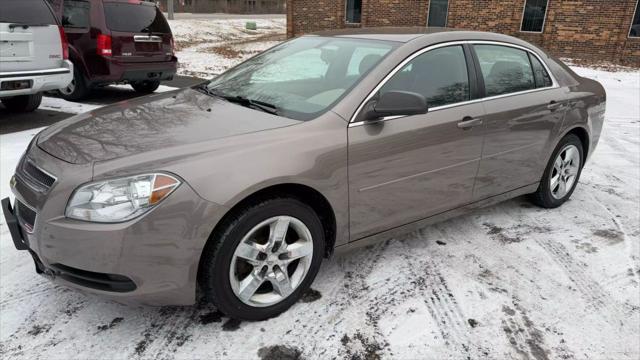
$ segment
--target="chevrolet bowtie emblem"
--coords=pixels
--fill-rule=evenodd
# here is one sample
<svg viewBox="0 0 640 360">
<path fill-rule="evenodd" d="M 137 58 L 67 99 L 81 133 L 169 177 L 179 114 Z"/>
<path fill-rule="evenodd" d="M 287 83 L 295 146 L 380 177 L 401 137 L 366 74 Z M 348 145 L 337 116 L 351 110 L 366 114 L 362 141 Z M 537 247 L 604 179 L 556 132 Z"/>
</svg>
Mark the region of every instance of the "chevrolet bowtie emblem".
<svg viewBox="0 0 640 360">
<path fill-rule="evenodd" d="M 16 180 L 15 176 L 12 176 L 10 180 L 10 186 L 11 188 L 15 188 L 16 184 Z"/>
</svg>

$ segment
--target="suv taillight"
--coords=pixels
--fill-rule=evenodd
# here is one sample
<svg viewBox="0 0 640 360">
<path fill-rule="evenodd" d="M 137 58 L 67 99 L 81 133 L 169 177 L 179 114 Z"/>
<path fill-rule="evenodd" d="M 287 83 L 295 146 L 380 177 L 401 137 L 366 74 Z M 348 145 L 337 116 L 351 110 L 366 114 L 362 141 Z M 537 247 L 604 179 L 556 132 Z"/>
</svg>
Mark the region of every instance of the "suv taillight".
<svg viewBox="0 0 640 360">
<path fill-rule="evenodd" d="M 103 34 L 98 34 L 97 39 L 97 51 L 98 55 L 107 56 L 111 56 L 112 54 L 112 40 L 111 36 Z"/>
<path fill-rule="evenodd" d="M 68 60 L 69 58 L 69 44 L 66 35 L 62 26 L 57 26 L 59 27 L 59 31 L 62 49 L 62 55 L 64 60 Z"/>
<path fill-rule="evenodd" d="M 173 36 L 171 36 L 170 40 L 171 54 L 174 55 L 175 55 L 175 42 Z"/>
</svg>

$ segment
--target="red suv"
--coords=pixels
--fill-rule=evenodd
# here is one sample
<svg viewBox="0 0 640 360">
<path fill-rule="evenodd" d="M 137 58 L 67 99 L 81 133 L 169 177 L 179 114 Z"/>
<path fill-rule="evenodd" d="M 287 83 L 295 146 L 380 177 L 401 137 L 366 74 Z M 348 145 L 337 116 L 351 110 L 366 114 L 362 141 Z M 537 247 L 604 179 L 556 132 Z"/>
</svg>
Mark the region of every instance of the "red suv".
<svg viewBox="0 0 640 360">
<path fill-rule="evenodd" d="M 135 0 L 63 0 L 62 23 L 69 43 L 70 59 L 74 65 L 74 79 L 68 87 L 60 90 L 61 96 L 68 100 L 79 100 L 87 96 L 92 88 L 118 83 L 129 83 L 137 92 L 150 93 L 156 90 L 162 80 L 171 80 L 176 73 L 177 59 L 174 55 L 174 42 L 170 28 L 164 16 L 154 3 Z"/>
</svg>

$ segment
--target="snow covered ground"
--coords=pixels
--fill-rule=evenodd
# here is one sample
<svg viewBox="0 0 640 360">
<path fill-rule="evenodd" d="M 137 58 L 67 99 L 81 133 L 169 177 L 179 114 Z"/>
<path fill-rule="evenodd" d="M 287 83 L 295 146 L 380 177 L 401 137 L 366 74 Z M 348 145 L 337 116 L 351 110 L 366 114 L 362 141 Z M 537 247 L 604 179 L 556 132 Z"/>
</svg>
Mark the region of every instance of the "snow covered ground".
<svg viewBox="0 0 640 360">
<path fill-rule="evenodd" d="M 179 60 L 179 74 L 205 78 L 209 78 L 242 61 L 268 48 L 276 45 L 285 38 L 286 26 L 286 21 L 284 17 L 274 17 L 276 18 L 240 19 L 177 19 L 169 22 L 175 37 L 177 51 L 176 55 Z M 247 21 L 256 22 L 257 30 L 248 30 L 244 28 Z"/>
<path fill-rule="evenodd" d="M 613 72 L 573 67 L 579 74 L 599 80 L 607 88 L 608 98 L 606 121 L 600 144 L 585 169 L 572 199 L 557 210 L 544 210 L 533 206 L 521 197 L 367 248 L 325 261 L 311 291 L 294 307 L 277 318 L 262 322 L 239 322 L 227 319 L 208 305 L 160 308 L 122 305 L 54 285 L 35 273 L 28 253 L 15 251 L 2 218 L 0 222 L 0 357 L 15 359 L 125 359 L 258 358 L 265 359 L 300 358 L 311 359 L 445 358 L 640 359 L 640 196 L 640 72 Z M 270 46 L 272 41 L 235 42 L 262 35 L 245 34 L 237 23 L 228 30 L 230 39 L 219 36 L 214 25 L 172 21 L 178 40 L 185 46 L 179 53 L 187 67 L 209 75 L 218 72 L 241 58 L 219 59 L 232 51 L 219 49 L 201 56 L 200 48 L 251 46 L 258 49 Z M 0 136 L 0 197 L 9 196 L 8 182 L 19 157 L 37 129 Z M 97 104 L 74 105 L 55 98 L 44 98 L 45 108 L 72 113 L 92 110 Z M 258 20 L 258 28 L 283 28 L 278 20 Z M 212 40 L 206 43 L 188 36 L 193 33 L 206 34 Z"/>
</svg>

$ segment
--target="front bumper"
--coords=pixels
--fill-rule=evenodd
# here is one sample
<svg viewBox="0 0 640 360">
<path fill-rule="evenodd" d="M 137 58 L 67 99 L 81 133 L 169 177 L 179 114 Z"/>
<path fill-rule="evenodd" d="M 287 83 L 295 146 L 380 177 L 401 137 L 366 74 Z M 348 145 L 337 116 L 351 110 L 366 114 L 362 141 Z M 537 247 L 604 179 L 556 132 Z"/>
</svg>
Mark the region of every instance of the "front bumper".
<svg viewBox="0 0 640 360">
<path fill-rule="evenodd" d="M 14 96 L 35 94 L 41 92 L 55 90 L 67 87 L 73 79 L 73 65 L 69 60 L 64 60 L 60 68 L 34 71 L 16 72 L 0 72 L 0 86 L 5 82 L 20 80 L 30 80 L 32 84 L 30 88 L 17 90 L 0 90 L 0 98 L 5 97 L 10 97 Z"/>
<path fill-rule="evenodd" d="M 14 210 L 20 206 L 12 207 L 8 198 L 2 200 L 3 212 L 16 249 L 29 251 L 36 265 L 36 271 L 58 283 L 121 302 L 154 305 L 189 305 L 195 302 L 197 275 L 201 252 L 215 224 L 224 212 L 220 206 L 201 199 L 185 182 L 157 207 L 140 217 L 124 223 L 112 224 L 98 224 L 64 218 L 66 202 L 76 184 L 65 184 L 64 176 L 59 176 L 57 181 L 46 195 L 33 196 L 17 174 L 13 188 L 17 204 L 31 207 L 36 214 L 33 226 L 28 226 Z M 35 164 L 42 164 L 42 157 L 50 156 L 35 147 L 28 155 Z M 52 165 L 45 170 L 57 175 L 55 159 L 50 159 Z"/>
</svg>

